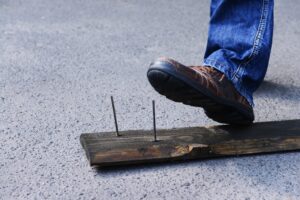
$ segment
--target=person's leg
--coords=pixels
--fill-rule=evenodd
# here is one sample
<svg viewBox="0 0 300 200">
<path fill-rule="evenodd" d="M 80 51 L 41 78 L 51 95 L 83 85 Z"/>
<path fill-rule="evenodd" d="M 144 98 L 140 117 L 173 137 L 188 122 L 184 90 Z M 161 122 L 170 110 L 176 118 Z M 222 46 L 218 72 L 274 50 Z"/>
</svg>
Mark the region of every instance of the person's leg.
<svg viewBox="0 0 300 200">
<path fill-rule="evenodd" d="M 204 61 L 204 66 L 186 66 L 174 60 L 166 58 L 161 58 L 152 63 L 147 73 L 148 78 L 152 86 L 161 94 L 174 101 L 197 107 L 202 107 L 209 118 L 222 123 L 237 124 L 248 124 L 253 122 L 254 118 L 252 95 L 264 78 L 267 68 L 271 49 L 273 26 L 273 0 L 212 0 L 211 5 L 211 16 L 209 34 L 207 48 Z"/>
<path fill-rule="evenodd" d="M 211 0 L 211 13 L 208 39 L 206 52 L 204 58 L 204 65 L 213 67 L 224 73 L 233 84 L 240 94 L 246 98 L 251 105 L 253 105 L 253 93 L 258 87 L 264 78 L 267 68 L 272 44 L 273 24 L 273 0 Z"/>
</svg>

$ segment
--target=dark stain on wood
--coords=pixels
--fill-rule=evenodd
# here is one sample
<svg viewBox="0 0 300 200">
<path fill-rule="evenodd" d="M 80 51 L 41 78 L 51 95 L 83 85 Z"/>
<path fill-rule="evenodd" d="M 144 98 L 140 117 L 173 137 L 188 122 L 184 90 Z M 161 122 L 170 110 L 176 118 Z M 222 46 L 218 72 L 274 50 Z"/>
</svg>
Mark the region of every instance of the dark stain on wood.
<svg viewBox="0 0 300 200">
<path fill-rule="evenodd" d="M 138 130 L 120 132 L 121 136 L 116 137 L 114 132 L 96 133 L 81 134 L 80 141 L 86 153 L 90 165 L 107 166 L 159 162 L 219 157 L 224 156 L 231 156 L 278 152 L 296 150 L 300 150 L 300 120 L 290 120 L 288 121 L 264 122 L 256 123 L 250 126 L 235 126 L 227 125 L 207 127 L 197 127 L 160 130 L 157 131 L 158 142 L 153 142 L 153 135 L 152 131 Z"/>
</svg>

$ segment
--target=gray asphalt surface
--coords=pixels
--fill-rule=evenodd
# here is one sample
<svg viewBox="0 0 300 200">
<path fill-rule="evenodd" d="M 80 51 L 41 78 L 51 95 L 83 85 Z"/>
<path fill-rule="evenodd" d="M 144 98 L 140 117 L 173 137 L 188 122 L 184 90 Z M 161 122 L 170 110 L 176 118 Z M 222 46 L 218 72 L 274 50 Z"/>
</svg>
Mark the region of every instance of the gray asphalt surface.
<svg viewBox="0 0 300 200">
<path fill-rule="evenodd" d="M 0 199 L 172 199 L 300 199 L 300 153 L 295 153 L 242 157 L 164 165 L 142 166 L 101 171 L 89 166 L 79 142 L 81 132 L 110 131 L 114 130 L 114 125 L 109 96 L 114 95 L 120 129 L 152 129 L 151 100 L 155 98 L 157 106 L 157 128 L 165 128 L 212 125 L 216 123 L 206 118 L 202 110 L 171 102 L 155 92 L 146 79 L 146 71 L 150 62 L 161 55 L 172 57 L 185 64 L 201 64 L 206 43 L 209 15 L 209 1 L 186 0 L 162 1 L 154 0 L 144 1 L 130 0 L 102 1 L 92 0 L 58 0 L 44 1 L 40 0 L 12 1 L 0 0 Z M 274 45 L 266 80 L 255 95 L 255 106 L 256 121 L 282 120 L 300 118 L 300 81 L 299 77 L 300 49 L 299 37 L 300 33 L 300 0 L 295 0 L 276 1 Z"/>
</svg>

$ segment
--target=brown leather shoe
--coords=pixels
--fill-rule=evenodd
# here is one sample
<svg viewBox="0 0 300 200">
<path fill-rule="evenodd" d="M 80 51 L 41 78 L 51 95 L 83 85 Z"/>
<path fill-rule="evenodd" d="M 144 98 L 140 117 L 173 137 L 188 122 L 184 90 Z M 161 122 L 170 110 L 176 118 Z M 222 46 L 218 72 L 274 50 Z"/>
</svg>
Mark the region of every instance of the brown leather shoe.
<svg viewBox="0 0 300 200">
<path fill-rule="evenodd" d="M 207 116 L 212 119 L 218 122 L 232 124 L 248 124 L 252 123 L 254 119 L 253 108 L 244 97 L 240 95 L 231 82 L 226 78 L 224 74 L 211 67 L 203 66 L 193 66 L 187 67 L 171 59 L 165 58 L 161 58 L 151 64 L 147 74 L 149 80 L 152 86 L 161 94 L 174 101 L 183 103 L 192 106 L 203 107 Z"/>
</svg>

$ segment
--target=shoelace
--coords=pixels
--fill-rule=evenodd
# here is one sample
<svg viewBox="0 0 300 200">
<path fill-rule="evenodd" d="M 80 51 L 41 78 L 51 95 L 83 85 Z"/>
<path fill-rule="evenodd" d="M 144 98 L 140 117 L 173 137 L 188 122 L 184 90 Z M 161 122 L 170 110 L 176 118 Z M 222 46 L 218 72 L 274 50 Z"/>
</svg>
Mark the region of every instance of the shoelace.
<svg viewBox="0 0 300 200">
<path fill-rule="evenodd" d="M 208 76 L 210 76 L 216 79 L 218 79 L 219 82 L 222 82 L 225 77 L 226 77 L 225 74 L 224 74 L 213 68 L 208 66 L 191 66 L 193 69 L 199 72 L 205 73 Z M 221 78 L 220 76 L 221 74 Z"/>
</svg>

